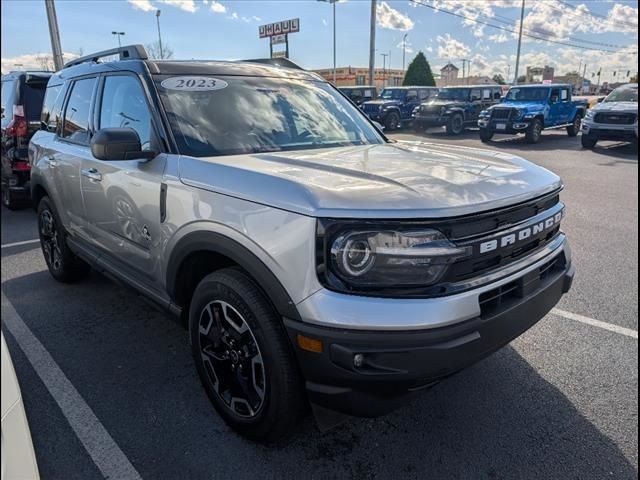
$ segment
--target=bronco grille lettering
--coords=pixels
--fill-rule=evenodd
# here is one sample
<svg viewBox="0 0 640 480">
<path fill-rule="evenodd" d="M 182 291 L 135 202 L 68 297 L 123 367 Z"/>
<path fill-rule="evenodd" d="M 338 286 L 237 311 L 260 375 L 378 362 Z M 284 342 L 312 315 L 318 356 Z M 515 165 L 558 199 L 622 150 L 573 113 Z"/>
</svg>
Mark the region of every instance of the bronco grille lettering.
<svg viewBox="0 0 640 480">
<path fill-rule="evenodd" d="M 482 254 L 496 250 L 510 245 L 513 245 L 517 242 L 525 240 L 533 235 L 536 235 L 546 231 L 556 226 L 561 222 L 563 215 L 563 211 L 561 211 L 546 219 L 524 228 L 516 232 L 512 233 L 480 243 L 479 248 L 479 253 Z"/>
</svg>

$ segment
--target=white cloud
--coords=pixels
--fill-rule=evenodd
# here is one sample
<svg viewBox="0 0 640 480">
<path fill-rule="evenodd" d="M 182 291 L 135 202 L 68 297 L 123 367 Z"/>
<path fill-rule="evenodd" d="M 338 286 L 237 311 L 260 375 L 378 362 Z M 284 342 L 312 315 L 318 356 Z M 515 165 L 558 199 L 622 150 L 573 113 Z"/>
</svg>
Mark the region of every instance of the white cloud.
<svg viewBox="0 0 640 480">
<path fill-rule="evenodd" d="M 198 8 L 195 3 L 195 0 L 160 0 L 162 3 L 180 8 L 182 10 L 192 13 L 194 13 Z"/>
<path fill-rule="evenodd" d="M 212 0 L 211 3 L 210 8 L 213 12 L 218 13 L 226 13 L 227 9 L 223 4 L 215 0 Z"/>
<path fill-rule="evenodd" d="M 617 4 L 617 2 L 609 12 L 608 17 L 609 23 L 617 25 L 620 30 L 625 33 L 638 33 L 638 15 L 639 13 L 638 8 L 634 8 L 629 5 Z"/>
<path fill-rule="evenodd" d="M 503 32 L 498 34 L 493 34 L 488 37 L 489 40 L 495 43 L 504 43 L 508 41 L 509 41 L 509 37 Z"/>
<path fill-rule="evenodd" d="M 135 10 L 136 9 L 141 10 L 147 12 L 156 10 L 156 6 L 155 8 L 151 3 L 150 0 L 127 0 L 129 4 L 131 4 Z"/>
<path fill-rule="evenodd" d="M 452 37 L 448 33 L 443 36 L 437 36 L 438 47 L 437 54 L 439 58 L 447 60 L 459 59 L 468 56 L 471 52 L 471 48 L 462 42 Z"/>
<path fill-rule="evenodd" d="M 53 61 L 51 53 L 34 53 L 32 54 L 25 54 L 12 57 L 2 57 L 0 61 L 1 72 L 5 73 L 14 70 L 32 70 L 53 69 Z M 67 62 L 79 56 L 78 54 L 66 52 L 62 54 L 64 62 Z"/>
<path fill-rule="evenodd" d="M 394 9 L 386 2 L 382 0 L 377 7 L 377 25 L 383 28 L 394 30 L 408 31 L 414 28 L 414 22 L 406 15 Z"/>
<path fill-rule="evenodd" d="M 413 45 L 412 45 L 411 41 L 407 39 L 404 46 L 405 52 L 408 54 L 414 53 Z M 396 46 L 397 49 L 403 50 L 403 41 L 401 40 Z"/>
</svg>

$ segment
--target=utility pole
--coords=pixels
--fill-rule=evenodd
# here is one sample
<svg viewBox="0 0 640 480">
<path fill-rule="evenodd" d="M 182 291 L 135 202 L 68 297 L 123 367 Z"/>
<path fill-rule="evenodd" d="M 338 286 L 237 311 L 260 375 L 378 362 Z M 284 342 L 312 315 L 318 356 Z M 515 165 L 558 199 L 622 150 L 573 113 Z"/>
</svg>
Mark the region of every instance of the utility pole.
<svg viewBox="0 0 640 480">
<path fill-rule="evenodd" d="M 583 94 L 584 88 L 584 80 L 586 75 L 587 67 L 586 61 L 585 63 L 583 73 L 580 82 L 580 94 Z"/>
<path fill-rule="evenodd" d="M 54 0 L 45 0 L 45 4 L 49 28 L 52 50 L 54 65 L 56 71 L 63 69 L 63 59 L 56 13 Z"/>
<path fill-rule="evenodd" d="M 336 0 L 329 0 L 332 5 L 333 13 L 332 11 L 333 17 L 333 81 L 334 87 L 336 84 Z"/>
<path fill-rule="evenodd" d="M 383 54 L 379 54 L 383 57 L 383 87 L 387 86 L 386 85 L 386 57 L 389 55 L 386 53 L 381 53 Z"/>
<path fill-rule="evenodd" d="M 520 62 L 521 49 L 523 30 L 524 15 L 525 9 L 525 0 L 522 0 L 521 13 L 519 33 L 516 62 L 515 71 L 514 85 L 517 85 L 518 83 L 519 66 Z"/>
<path fill-rule="evenodd" d="M 405 72 L 405 61 L 406 45 L 406 41 L 408 34 L 407 32 L 403 37 L 403 58 L 402 65 L 403 75 Z"/>
<path fill-rule="evenodd" d="M 509 64 L 507 67 L 508 70 L 507 73 L 506 83 L 508 84 L 510 80 L 511 65 Z"/>
<path fill-rule="evenodd" d="M 121 48 L 121 41 L 120 37 L 123 35 L 125 35 L 125 32 L 123 32 L 111 31 L 112 34 L 117 36 L 119 48 Z"/>
<path fill-rule="evenodd" d="M 375 84 L 374 72 L 375 66 L 375 41 L 376 19 L 376 14 L 377 4 L 376 0 L 371 0 L 370 27 L 370 34 L 369 57 L 369 85 L 374 86 Z"/>
<path fill-rule="evenodd" d="M 468 82 L 468 78 L 471 60 L 467 59 L 461 59 L 463 66 L 463 77 L 462 75 L 463 83 L 469 83 Z M 466 64 L 468 68 L 465 71 L 465 64 Z M 466 82 L 465 82 L 465 78 L 467 78 Z M 466 72 L 466 76 L 465 74 Z"/>
<path fill-rule="evenodd" d="M 157 21 L 158 38 L 160 59 L 164 59 L 164 54 L 162 44 L 161 34 L 160 25 L 160 20 L 161 10 L 158 9 L 155 14 Z"/>
</svg>

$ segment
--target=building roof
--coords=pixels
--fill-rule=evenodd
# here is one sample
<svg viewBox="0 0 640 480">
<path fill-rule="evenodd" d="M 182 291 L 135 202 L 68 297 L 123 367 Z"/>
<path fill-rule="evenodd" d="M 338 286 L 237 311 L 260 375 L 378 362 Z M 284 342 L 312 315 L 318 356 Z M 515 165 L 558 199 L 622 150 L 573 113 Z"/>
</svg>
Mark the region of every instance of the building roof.
<svg viewBox="0 0 640 480">
<path fill-rule="evenodd" d="M 440 71 L 450 70 L 455 69 L 453 70 L 458 70 L 460 69 L 451 63 L 448 63 L 448 64 L 443 67 L 442 67 Z"/>
</svg>

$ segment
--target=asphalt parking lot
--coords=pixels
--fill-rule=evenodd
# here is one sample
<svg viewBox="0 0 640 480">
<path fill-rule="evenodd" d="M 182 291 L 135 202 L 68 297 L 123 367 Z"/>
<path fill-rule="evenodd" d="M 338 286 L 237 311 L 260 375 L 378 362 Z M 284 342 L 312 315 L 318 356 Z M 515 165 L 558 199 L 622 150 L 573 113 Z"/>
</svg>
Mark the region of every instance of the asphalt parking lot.
<svg viewBox="0 0 640 480">
<path fill-rule="evenodd" d="M 48 275 L 38 242 L 33 210 L 2 211 L 2 296 L 3 329 L 20 382 L 42 479 L 102 479 L 106 472 L 135 472 L 148 479 L 281 478 L 560 479 L 632 479 L 638 476 L 638 155 L 630 146 L 605 142 L 593 152 L 581 149 L 579 140 L 560 132 L 546 133 L 540 145 L 526 145 L 522 138 L 498 137 L 490 146 L 480 144 L 475 131 L 453 139 L 436 130 L 419 136 L 408 133 L 392 134 L 395 139 L 451 143 L 465 147 L 489 148 L 522 156 L 561 175 L 567 186 L 562 198 L 569 208 L 563 226 L 571 241 L 577 274 L 573 289 L 549 315 L 519 339 L 486 360 L 424 393 L 413 403 L 385 417 L 373 420 L 354 419 L 327 433 L 319 433 L 309 417 L 289 445 L 270 448 L 253 444 L 232 433 L 210 406 L 192 364 L 186 331 L 135 295 L 94 272 L 84 284 L 59 285 Z M 49 355 L 72 387 L 54 392 L 41 373 L 51 371 Z M 120 470 L 112 464 L 127 461 L 133 470 Z M 112 448 L 94 454 L 104 442 Z M 69 410 L 80 401 L 83 409 Z M 86 432 L 97 425 L 94 437 Z"/>
</svg>

